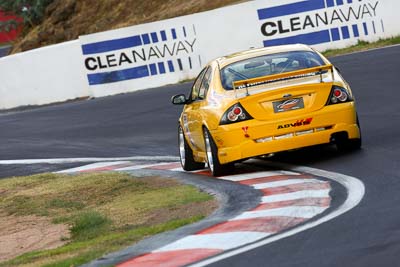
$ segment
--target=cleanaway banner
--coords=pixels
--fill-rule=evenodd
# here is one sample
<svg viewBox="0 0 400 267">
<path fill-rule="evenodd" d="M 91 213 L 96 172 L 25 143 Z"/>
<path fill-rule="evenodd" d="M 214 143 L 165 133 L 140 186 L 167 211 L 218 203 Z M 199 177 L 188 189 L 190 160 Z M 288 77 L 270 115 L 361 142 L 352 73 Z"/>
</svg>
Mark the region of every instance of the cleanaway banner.
<svg viewBox="0 0 400 267">
<path fill-rule="evenodd" d="M 80 37 L 82 52 L 82 63 L 90 90 L 95 97 L 116 94 L 160 86 L 194 78 L 207 62 L 217 57 L 252 48 L 299 43 L 307 44 L 319 50 L 341 48 L 356 44 L 359 40 L 372 41 L 399 35 L 400 29 L 395 10 L 400 10 L 400 1 L 392 0 L 309 0 L 303 1 L 281 0 L 258 0 L 187 16 L 114 30 Z"/>
</svg>

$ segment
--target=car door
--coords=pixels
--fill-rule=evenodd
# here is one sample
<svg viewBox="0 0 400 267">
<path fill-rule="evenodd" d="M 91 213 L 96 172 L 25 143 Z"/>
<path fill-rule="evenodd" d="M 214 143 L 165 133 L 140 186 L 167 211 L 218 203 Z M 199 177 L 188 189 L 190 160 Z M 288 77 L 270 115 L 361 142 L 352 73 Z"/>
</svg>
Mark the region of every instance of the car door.
<svg viewBox="0 0 400 267">
<path fill-rule="evenodd" d="M 183 116 L 184 125 L 186 130 L 186 134 L 189 140 L 193 147 L 197 151 L 204 151 L 204 145 L 202 125 L 203 117 L 202 110 L 202 106 L 207 93 L 209 82 L 210 77 L 211 79 L 211 68 L 209 67 L 204 68 L 195 81 L 192 88 L 190 96 L 190 103 L 186 107 Z"/>
</svg>

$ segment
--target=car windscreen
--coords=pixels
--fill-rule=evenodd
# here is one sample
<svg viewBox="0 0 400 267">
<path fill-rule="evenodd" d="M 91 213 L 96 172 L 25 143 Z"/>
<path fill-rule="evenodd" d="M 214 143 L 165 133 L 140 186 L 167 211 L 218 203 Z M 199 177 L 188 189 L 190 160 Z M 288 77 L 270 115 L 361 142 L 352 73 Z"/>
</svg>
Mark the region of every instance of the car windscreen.
<svg viewBox="0 0 400 267">
<path fill-rule="evenodd" d="M 312 51 L 292 51 L 290 52 L 286 52 L 259 56 L 236 62 L 230 64 L 221 69 L 221 80 L 223 87 L 227 90 L 233 90 L 233 82 L 243 80 L 283 73 L 325 65 L 325 63 L 319 55 Z"/>
</svg>

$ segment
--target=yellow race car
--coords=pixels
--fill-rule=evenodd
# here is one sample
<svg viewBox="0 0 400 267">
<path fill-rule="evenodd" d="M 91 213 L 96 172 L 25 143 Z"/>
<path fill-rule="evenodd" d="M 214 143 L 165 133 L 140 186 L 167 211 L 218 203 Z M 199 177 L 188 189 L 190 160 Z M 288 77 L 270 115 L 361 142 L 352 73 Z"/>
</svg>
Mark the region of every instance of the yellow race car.
<svg viewBox="0 0 400 267">
<path fill-rule="evenodd" d="M 230 55 L 213 60 L 201 71 L 195 81 L 188 97 L 182 94 L 171 97 L 174 105 L 185 105 L 179 120 L 178 132 L 180 157 L 183 169 L 189 171 L 204 168 L 206 162 L 214 176 L 220 176 L 233 167 L 234 163 L 253 157 L 320 144 L 335 142 L 340 151 L 361 148 L 361 134 L 353 95 L 349 86 L 337 69 L 320 53 L 305 45 L 298 44 L 254 49 Z"/>
</svg>

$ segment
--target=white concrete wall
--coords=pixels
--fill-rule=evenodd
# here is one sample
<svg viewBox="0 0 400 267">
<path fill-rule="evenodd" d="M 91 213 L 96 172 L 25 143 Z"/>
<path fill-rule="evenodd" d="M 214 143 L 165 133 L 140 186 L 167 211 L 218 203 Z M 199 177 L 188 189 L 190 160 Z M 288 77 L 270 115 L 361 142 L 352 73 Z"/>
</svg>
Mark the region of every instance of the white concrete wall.
<svg viewBox="0 0 400 267">
<path fill-rule="evenodd" d="M 79 40 L 15 55 L 0 59 L 0 110 L 25 105 L 39 105 L 87 96 L 99 97 L 155 87 L 178 82 L 185 79 L 194 78 L 204 65 L 214 58 L 253 47 L 260 47 L 288 43 L 307 43 L 320 50 L 340 48 L 356 44 L 360 40 L 370 41 L 400 35 L 400 27 L 395 13 L 400 9 L 400 0 L 255 0 L 210 11 L 172 19 L 83 36 Z"/>
<path fill-rule="evenodd" d="M 320 50 L 340 48 L 356 44 L 359 40 L 374 41 L 400 34 L 400 24 L 398 24 L 394 10 L 400 10 L 400 1 L 392 0 L 262 0 L 257 0 L 188 16 L 79 37 L 83 47 L 88 48 L 82 59 L 91 61 L 91 69 L 86 68 L 91 91 L 95 97 L 133 91 L 175 82 L 187 78 L 193 78 L 207 62 L 215 58 L 237 51 L 245 50 L 250 48 L 291 43 L 306 43 Z M 193 43 L 191 50 L 182 48 L 174 56 L 157 53 L 166 46 L 171 48 L 187 42 Z M 126 60 L 119 65 L 119 59 L 144 51 L 146 55 L 143 59 L 136 57 L 136 62 Z M 126 73 L 139 66 L 145 75 L 130 75 Z M 166 72 L 158 68 L 159 63 L 165 66 Z M 168 70 L 167 63 L 173 64 L 173 71 Z M 172 31 L 176 31 L 176 39 L 172 38 Z M 96 65 L 103 67 L 94 69 Z M 178 59 L 182 64 L 180 69 Z M 95 59 L 99 59 L 95 64 Z"/>
<path fill-rule="evenodd" d="M 57 45 L 42 48 L 6 57 L 0 59 L 0 109 L 8 109 L 20 106 L 48 104 L 82 97 L 89 96 L 89 91 L 80 58 L 81 48 L 78 40 Z"/>
</svg>

